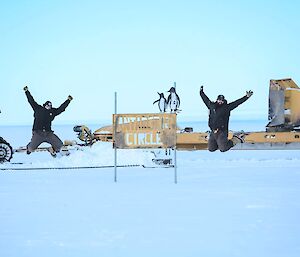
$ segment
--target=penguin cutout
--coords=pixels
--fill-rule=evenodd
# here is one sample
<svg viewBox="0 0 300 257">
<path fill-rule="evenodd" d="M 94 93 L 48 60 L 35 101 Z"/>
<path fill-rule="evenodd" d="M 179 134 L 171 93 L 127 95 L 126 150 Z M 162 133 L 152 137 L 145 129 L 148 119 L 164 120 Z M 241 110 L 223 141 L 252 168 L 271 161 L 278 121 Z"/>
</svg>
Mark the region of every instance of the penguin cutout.
<svg viewBox="0 0 300 257">
<path fill-rule="evenodd" d="M 167 104 L 170 108 L 171 112 L 175 112 L 179 110 L 178 109 L 180 105 L 180 99 L 176 92 L 176 91 L 175 87 L 171 87 L 169 91 L 167 92 L 171 92 L 170 93 L 167 100 Z"/>
<path fill-rule="evenodd" d="M 158 105 L 160 112 L 164 112 L 166 111 L 167 103 L 167 102 L 164 96 L 164 93 L 162 93 L 156 92 L 158 93 L 160 98 L 152 103 L 154 104 L 158 102 Z"/>
</svg>

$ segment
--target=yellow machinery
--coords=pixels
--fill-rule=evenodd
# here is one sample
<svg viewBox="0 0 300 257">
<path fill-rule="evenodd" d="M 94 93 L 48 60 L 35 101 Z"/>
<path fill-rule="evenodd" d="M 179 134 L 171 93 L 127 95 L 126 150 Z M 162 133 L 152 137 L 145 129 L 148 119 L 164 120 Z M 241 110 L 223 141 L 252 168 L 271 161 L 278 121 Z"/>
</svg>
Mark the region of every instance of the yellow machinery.
<svg viewBox="0 0 300 257">
<path fill-rule="evenodd" d="M 209 133 L 199 132 L 189 132 L 193 130 L 181 130 L 176 127 L 176 114 L 122 114 L 113 116 L 113 125 L 100 128 L 93 133 L 85 126 L 77 126 L 73 129 L 78 133 L 78 137 L 87 144 L 91 144 L 96 141 L 110 141 L 118 144 L 120 148 L 131 148 L 135 147 L 140 148 L 163 148 L 172 146 L 172 144 L 157 144 L 158 141 L 175 140 L 177 149 L 182 150 L 198 150 L 207 149 L 207 144 Z M 282 79 L 280 80 L 270 80 L 269 97 L 269 122 L 266 126 L 266 131 L 256 132 L 246 132 L 245 143 L 236 145 L 233 149 L 300 149 L 300 130 L 298 130 L 300 123 L 300 89 L 292 79 Z M 162 126 L 164 119 L 170 119 L 173 132 L 175 127 L 177 132 L 172 134 Z M 145 138 L 142 145 L 138 146 L 133 144 L 139 141 L 140 133 Z M 126 139 L 130 144 L 125 144 Z M 233 133 L 229 133 L 230 138 Z M 171 117 L 175 117 L 175 121 Z"/>
<path fill-rule="evenodd" d="M 280 80 L 270 80 L 269 97 L 269 122 L 267 125 L 267 131 L 290 131 L 300 126 L 300 90 L 299 88 L 292 79 L 282 79 Z"/>
</svg>

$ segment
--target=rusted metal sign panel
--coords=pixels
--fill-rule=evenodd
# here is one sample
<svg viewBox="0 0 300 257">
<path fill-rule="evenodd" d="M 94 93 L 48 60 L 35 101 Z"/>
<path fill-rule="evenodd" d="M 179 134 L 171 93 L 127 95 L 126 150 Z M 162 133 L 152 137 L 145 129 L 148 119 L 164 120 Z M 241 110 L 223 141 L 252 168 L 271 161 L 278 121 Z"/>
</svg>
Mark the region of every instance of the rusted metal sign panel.
<svg viewBox="0 0 300 257">
<path fill-rule="evenodd" d="M 176 114 L 165 114 L 167 113 L 151 114 L 113 114 L 113 122 L 114 148 L 126 149 L 145 148 L 171 148 L 176 146 L 176 128 L 177 130 L 176 121 Z"/>
<path fill-rule="evenodd" d="M 269 114 L 268 116 L 269 122 L 267 125 L 267 131 L 289 131 L 295 128 L 300 126 L 300 104 L 299 106 L 300 98 L 300 89 L 297 85 L 293 80 L 288 78 L 289 79 L 274 80 L 270 80 L 269 99 Z"/>
</svg>

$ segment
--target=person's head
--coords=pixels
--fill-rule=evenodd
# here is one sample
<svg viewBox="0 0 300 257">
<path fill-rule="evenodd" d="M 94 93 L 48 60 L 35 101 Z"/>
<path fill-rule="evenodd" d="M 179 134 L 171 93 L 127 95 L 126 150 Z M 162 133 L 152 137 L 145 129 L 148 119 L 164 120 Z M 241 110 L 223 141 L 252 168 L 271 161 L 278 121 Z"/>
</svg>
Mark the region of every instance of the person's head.
<svg viewBox="0 0 300 257">
<path fill-rule="evenodd" d="M 225 95 L 218 95 L 216 102 L 216 103 L 220 105 L 224 104 L 226 100 L 224 96 Z"/>
<path fill-rule="evenodd" d="M 51 101 L 46 101 L 43 105 L 44 108 L 48 109 L 48 110 L 52 108 L 52 104 Z"/>
<path fill-rule="evenodd" d="M 171 87 L 169 91 L 168 89 L 168 92 L 172 93 L 176 91 L 175 87 Z"/>
</svg>

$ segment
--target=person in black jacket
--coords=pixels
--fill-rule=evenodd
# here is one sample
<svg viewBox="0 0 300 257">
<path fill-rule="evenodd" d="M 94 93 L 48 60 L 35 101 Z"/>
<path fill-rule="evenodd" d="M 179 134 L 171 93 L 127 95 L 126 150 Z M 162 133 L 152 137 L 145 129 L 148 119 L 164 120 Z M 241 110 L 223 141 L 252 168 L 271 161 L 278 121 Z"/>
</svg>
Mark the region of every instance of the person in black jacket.
<svg viewBox="0 0 300 257">
<path fill-rule="evenodd" d="M 34 121 L 32 131 L 32 137 L 31 141 L 27 144 L 27 155 L 36 150 L 41 143 L 46 142 L 50 144 L 53 148 L 49 151 L 52 156 L 56 156 L 56 153 L 60 152 L 63 146 L 63 142 L 59 138 L 51 129 L 51 124 L 55 117 L 63 112 L 69 104 L 73 98 L 69 95 L 67 100 L 61 104 L 59 108 L 53 108 L 51 102 L 47 101 L 42 105 L 37 104 L 29 91 L 27 85 L 24 90 L 29 103 L 34 111 Z"/>
<path fill-rule="evenodd" d="M 203 86 L 201 86 L 200 91 L 200 95 L 203 101 L 209 110 L 209 119 L 208 124 L 211 130 L 208 142 L 208 150 L 212 152 L 218 149 L 222 152 L 228 151 L 231 148 L 238 143 L 244 142 L 241 137 L 235 136 L 230 140 L 228 140 L 228 127 L 230 112 L 251 97 L 253 93 L 251 90 L 246 92 L 246 95 L 239 99 L 233 102 L 229 103 L 228 104 L 224 96 L 225 95 L 219 95 L 216 101 L 212 102 L 206 95 L 203 90 Z"/>
</svg>

